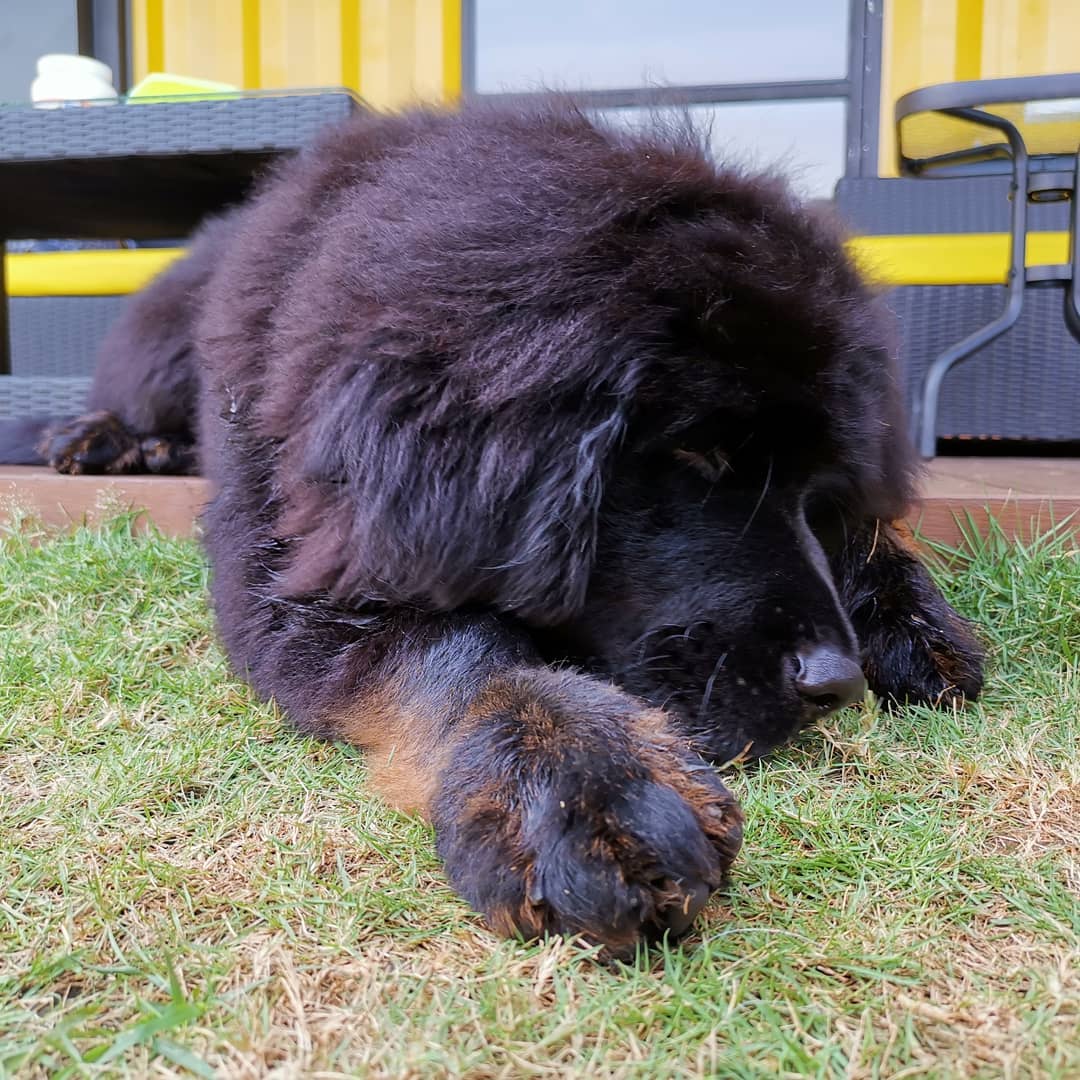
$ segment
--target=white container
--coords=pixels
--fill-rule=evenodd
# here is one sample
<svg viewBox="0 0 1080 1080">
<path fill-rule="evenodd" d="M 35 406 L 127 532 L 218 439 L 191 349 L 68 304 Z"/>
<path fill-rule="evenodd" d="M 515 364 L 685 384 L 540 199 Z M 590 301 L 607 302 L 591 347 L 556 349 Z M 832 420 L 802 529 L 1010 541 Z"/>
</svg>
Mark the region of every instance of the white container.
<svg viewBox="0 0 1080 1080">
<path fill-rule="evenodd" d="M 101 80 L 111 87 L 113 83 L 113 72 L 107 64 L 93 57 L 71 54 L 45 54 L 37 60 L 36 71 L 39 76 L 52 75 L 68 75 L 76 73 Z"/>
<path fill-rule="evenodd" d="M 79 55 L 47 54 L 37 60 L 37 76 L 31 86 L 31 101 L 42 107 L 58 107 L 61 103 L 72 102 L 116 99 L 118 95 L 113 85 L 113 75 L 109 66 L 94 58 Z"/>
</svg>

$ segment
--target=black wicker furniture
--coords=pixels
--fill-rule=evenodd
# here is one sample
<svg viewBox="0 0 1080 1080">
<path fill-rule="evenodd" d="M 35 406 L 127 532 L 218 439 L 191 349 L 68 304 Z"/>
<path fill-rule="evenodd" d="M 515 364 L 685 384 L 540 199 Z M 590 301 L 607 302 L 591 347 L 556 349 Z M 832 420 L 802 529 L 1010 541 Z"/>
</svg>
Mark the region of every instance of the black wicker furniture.
<svg viewBox="0 0 1080 1080">
<path fill-rule="evenodd" d="M 342 119 L 363 105 L 349 90 L 325 90 L 245 93 L 210 99 L 178 98 L 65 106 L 54 110 L 22 105 L 0 106 L 0 240 L 59 238 L 119 239 L 146 241 L 185 237 L 205 216 L 239 200 L 269 162 L 306 144 L 322 126 Z M 34 311 L 33 327 L 24 319 L 12 328 L 3 277 L 0 269 L 0 416 L 77 407 L 86 384 L 86 371 L 76 374 L 65 357 L 44 358 L 30 373 L 12 374 L 10 333 L 40 333 L 42 308 Z M 82 298 L 58 298 L 53 304 L 44 341 L 52 344 L 74 336 L 83 341 L 97 336 L 113 304 L 87 304 Z M 52 326 L 51 318 L 74 320 L 70 326 Z M 41 304 L 37 297 L 19 304 Z"/>
</svg>

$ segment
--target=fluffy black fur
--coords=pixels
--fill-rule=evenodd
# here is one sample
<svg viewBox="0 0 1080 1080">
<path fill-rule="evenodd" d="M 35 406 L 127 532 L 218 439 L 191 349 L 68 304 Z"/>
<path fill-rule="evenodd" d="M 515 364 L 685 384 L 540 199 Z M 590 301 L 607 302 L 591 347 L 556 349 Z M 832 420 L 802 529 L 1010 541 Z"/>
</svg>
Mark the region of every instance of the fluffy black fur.
<svg viewBox="0 0 1080 1080">
<path fill-rule="evenodd" d="M 105 346 L 89 417 L 52 428 L 43 451 L 59 469 L 192 469 L 194 443 L 215 492 L 205 520 L 219 630 L 235 667 L 307 730 L 367 746 L 377 782 L 432 816 L 451 880 L 500 930 L 576 930 L 621 951 L 647 933 L 684 930 L 739 848 L 739 810 L 701 761 L 758 755 L 861 692 L 860 664 L 874 689 L 901 700 L 952 702 L 979 692 L 980 649 L 894 527 L 913 499 L 914 473 L 878 306 L 847 259 L 837 230 L 773 180 L 715 166 L 688 132 L 613 133 L 559 100 L 526 111 L 485 108 L 353 120 L 283 167 L 248 205 L 200 234 L 187 258 L 138 297 Z"/>
</svg>

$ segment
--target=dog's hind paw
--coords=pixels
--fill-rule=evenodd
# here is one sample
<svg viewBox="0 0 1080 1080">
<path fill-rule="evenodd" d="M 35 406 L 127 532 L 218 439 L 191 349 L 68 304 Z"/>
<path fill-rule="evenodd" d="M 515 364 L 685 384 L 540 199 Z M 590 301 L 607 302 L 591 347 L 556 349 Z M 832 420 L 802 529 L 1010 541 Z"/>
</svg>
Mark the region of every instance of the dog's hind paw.
<svg viewBox="0 0 1080 1080">
<path fill-rule="evenodd" d="M 85 415 L 46 430 L 38 447 L 40 453 L 56 471 L 70 475 L 133 472 L 142 470 L 142 457 L 139 438 L 120 419 L 110 412 L 102 411 Z"/>
<path fill-rule="evenodd" d="M 162 435 L 141 436 L 130 429 L 113 412 L 98 411 L 46 429 L 37 450 L 56 471 L 70 475 L 139 473 L 182 474 L 194 471 L 195 461 L 193 445 L 189 439 Z"/>
</svg>

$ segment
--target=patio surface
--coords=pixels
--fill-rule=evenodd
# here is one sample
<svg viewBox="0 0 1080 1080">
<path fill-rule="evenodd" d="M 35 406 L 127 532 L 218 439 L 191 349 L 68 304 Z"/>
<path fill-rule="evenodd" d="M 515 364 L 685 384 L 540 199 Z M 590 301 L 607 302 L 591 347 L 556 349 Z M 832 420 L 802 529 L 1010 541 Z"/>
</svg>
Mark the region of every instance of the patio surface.
<svg viewBox="0 0 1080 1080">
<path fill-rule="evenodd" d="M 966 521 L 969 515 L 980 530 L 991 513 L 1009 534 L 1025 538 L 1067 519 L 1076 537 L 1080 536 L 1080 459 L 988 458 L 937 458 L 926 468 L 923 505 L 912 514 L 911 521 L 929 539 L 955 544 L 960 535 L 958 520 Z M 204 480 L 190 477 L 63 477 L 45 468 L 0 466 L 0 521 L 8 519 L 13 504 L 32 510 L 49 524 L 60 525 L 94 517 L 103 505 L 140 507 L 168 535 L 190 534 L 207 490 Z"/>
</svg>

